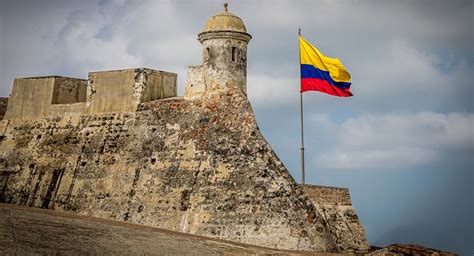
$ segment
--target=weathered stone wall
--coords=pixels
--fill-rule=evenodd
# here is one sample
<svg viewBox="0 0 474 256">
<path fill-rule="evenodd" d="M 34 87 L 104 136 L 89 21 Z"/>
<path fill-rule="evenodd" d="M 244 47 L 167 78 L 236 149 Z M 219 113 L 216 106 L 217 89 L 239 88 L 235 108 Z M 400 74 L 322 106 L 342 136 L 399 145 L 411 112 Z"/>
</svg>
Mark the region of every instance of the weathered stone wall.
<svg viewBox="0 0 474 256">
<path fill-rule="evenodd" d="M 48 114 L 48 116 L 53 117 L 74 117 L 79 118 L 80 115 L 87 114 L 87 107 L 86 102 L 77 102 L 79 103 L 61 104 L 55 104 L 51 105 Z"/>
<path fill-rule="evenodd" d="M 142 69 L 132 69 L 97 72 L 93 72 L 89 73 L 87 96 L 88 106 L 88 113 L 92 114 L 122 112 L 136 111 L 140 103 L 160 99 L 176 96 L 177 89 L 176 85 L 177 75 L 173 73 L 140 68 Z"/>
<path fill-rule="evenodd" d="M 78 118 L 52 118 L 14 124 L 9 121 L 2 121 L 0 138 L 1 202 L 46 208 L 103 218 L 124 221 L 234 241 L 277 248 L 324 251 L 338 251 L 330 225 L 321 214 L 321 207 L 310 201 L 277 157 L 260 133 L 246 96 L 238 88 L 213 97 L 190 101 L 179 99 L 161 100 L 142 104 L 139 112 L 87 115 Z"/>
<path fill-rule="evenodd" d="M 57 77 L 52 76 L 50 77 L 20 78 L 15 79 L 14 82 L 6 113 L 4 119 L 33 119 L 48 116 L 51 103 L 55 80 Z"/>
<path fill-rule="evenodd" d="M 86 80 L 68 77 L 52 76 L 46 77 L 19 78 L 15 79 L 6 113 L 4 119 L 9 120 L 28 120 L 53 116 L 56 114 L 65 115 L 82 115 L 85 111 L 85 105 L 78 102 L 85 101 L 86 95 L 86 88 L 87 84 Z M 71 105 L 75 106 L 69 107 Z"/>
<path fill-rule="evenodd" d="M 206 88 L 204 80 L 203 71 L 203 67 L 204 66 L 201 65 L 197 66 L 192 66 L 188 67 L 187 79 L 186 82 L 185 87 L 184 98 L 187 99 L 191 100 L 196 99 L 202 96 L 205 92 Z"/>
<path fill-rule="evenodd" d="M 303 188 L 305 192 L 311 200 L 315 201 L 319 204 L 324 205 L 352 205 L 348 188 L 328 187 L 329 186 L 312 185 L 304 184 Z"/>
<path fill-rule="evenodd" d="M 56 77 L 55 80 L 52 97 L 51 104 L 70 104 L 74 103 L 85 102 L 86 100 L 87 84 L 87 80 L 80 79 L 76 79 L 65 77 Z"/>
<path fill-rule="evenodd" d="M 199 39 L 202 45 L 202 65 L 189 67 L 188 72 L 188 76 L 185 88 L 185 99 L 196 99 L 205 95 L 223 91 L 233 87 L 239 87 L 245 95 L 247 91 L 246 79 L 247 65 L 247 46 L 251 36 L 247 33 L 235 31 L 207 31 L 199 34 Z"/>
<path fill-rule="evenodd" d="M 345 251 L 349 250 L 361 252 L 365 252 L 369 250 L 368 242 L 366 236 L 365 230 L 352 206 L 348 188 L 343 188 L 309 185 L 302 186 L 304 191 L 313 202 L 319 212 L 325 221 L 330 226 L 329 230 L 337 245 L 340 249 Z"/>
<path fill-rule="evenodd" d="M 141 68 L 133 69 L 98 72 L 91 72 L 88 80 L 66 77 L 55 76 L 24 78 L 15 79 L 10 99 L 5 116 L 7 120 L 29 120 L 48 117 L 56 117 L 79 116 L 85 114 L 92 114 L 131 111 L 136 111 L 140 103 L 177 96 L 177 75 L 173 73 Z"/>
<path fill-rule="evenodd" d="M 0 121 L 4 119 L 3 118 L 6 112 L 8 103 L 8 98 L 6 97 L 0 97 Z"/>
<path fill-rule="evenodd" d="M 209 40 L 205 40 L 202 42 L 203 50 L 203 71 L 207 88 L 212 91 L 220 90 L 224 90 L 229 82 L 239 86 L 244 93 L 246 93 L 246 86 L 247 42 L 230 38 L 223 37 L 221 38 L 213 38 Z"/>
<path fill-rule="evenodd" d="M 142 81 L 138 81 L 138 83 L 145 83 L 145 93 L 141 96 L 140 103 L 173 97 L 177 97 L 177 74 L 168 72 L 148 69 L 140 69 L 142 78 L 138 79 L 138 80 L 142 79 Z"/>
</svg>

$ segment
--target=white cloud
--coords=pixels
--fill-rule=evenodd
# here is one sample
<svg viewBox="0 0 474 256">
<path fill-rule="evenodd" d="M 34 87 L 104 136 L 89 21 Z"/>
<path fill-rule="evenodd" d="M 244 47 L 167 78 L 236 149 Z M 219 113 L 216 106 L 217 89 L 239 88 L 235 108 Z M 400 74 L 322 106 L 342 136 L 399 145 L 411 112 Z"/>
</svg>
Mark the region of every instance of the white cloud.
<svg viewBox="0 0 474 256">
<path fill-rule="evenodd" d="M 393 109 L 419 107 L 423 110 L 429 110 L 435 106 L 457 105 L 453 111 L 461 111 L 458 102 L 451 100 L 467 89 L 458 85 L 468 83 L 471 66 L 451 64 L 455 71 L 447 75 L 435 67 L 440 63 L 439 53 L 433 50 L 440 45 L 456 58 L 464 48 L 455 43 L 467 41 L 465 19 L 470 19 L 468 8 L 461 7 L 468 2 L 460 2 L 456 5 L 430 4 L 430 8 L 418 3 L 390 4 L 367 1 L 358 3 L 324 1 L 317 4 L 306 2 L 296 4 L 292 1 L 258 2 L 236 1 L 230 3 L 230 10 L 243 18 L 253 38 L 249 46 L 249 96 L 262 106 L 273 107 L 289 103 L 293 94 L 297 97 L 298 70 L 296 30 L 301 25 L 306 36 L 328 55 L 340 57 L 353 75 L 355 97 L 352 108 L 371 112 L 386 108 Z M 14 77 L 27 75 L 50 74 L 85 76 L 88 71 L 144 66 L 178 73 L 180 92 L 184 84 L 187 66 L 201 63 L 201 51 L 199 43 L 195 39 L 208 17 L 222 10 L 221 6 L 212 1 L 204 1 L 199 3 L 143 0 L 139 1 L 88 1 L 82 4 L 57 4 L 50 1 L 42 5 L 33 5 L 2 12 L 2 50 L 0 94 L 7 95 Z M 424 101 L 419 101 L 408 93 L 412 95 L 423 95 Z M 400 97 L 404 98 L 405 104 L 397 104 Z M 19 18 L 27 15 L 31 20 Z M 323 100 L 318 104 L 326 104 L 328 100 Z M 442 8 L 444 16 L 438 16 Z M 314 16 L 316 7 L 319 14 Z"/>
<path fill-rule="evenodd" d="M 357 61 L 350 59 L 348 65 L 351 69 L 354 95 L 355 107 L 362 108 L 370 112 L 381 113 L 394 110 L 403 111 L 425 111 L 442 106 L 452 111 L 462 111 L 470 109 L 468 95 L 470 89 L 472 94 L 472 87 L 469 81 L 472 70 L 465 62 L 452 63 L 446 68 L 440 68 L 439 63 L 445 61 L 435 54 L 427 53 L 401 39 L 381 43 L 381 49 L 377 49 L 365 59 Z"/>
<path fill-rule="evenodd" d="M 436 154 L 430 150 L 413 148 L 404 148 L 406 149 L 378 150 L 365 150 L 334 152 L 331 154 L 324 154 L 317 159 L 323 167 L 330 169 L 355 169 L 376 168 L 381 170 L 390 169 L 399 169 L 405 167 L 409 167 L 432 162 L 435 158 Z"/>
<path fill-rule="evenodd" d="M 297 79 L 293 79 L 275 78 L 265 75 L 261 74 L 248 74 L 247 82 L 247 86 L 249 98 L 252 104 L 259 105 L 265 105 L 286 104 L 291 101 L 297 101 L 299 92 L 298 81 Z"/>
<path fill-rule="evenodd" d="M 473 153 L 474 147 L 474 114 L 453 113 L 445 114 L 429 112 L 399 115 L 392 114 L 386 115 L 365 115 L 355 118 L 351 118 L 338 125 L 324 119 L 313 119 L 313 125 L 322 128 L 327 127 L 331 129 L 324 129 L 326 136 L 337 139 L 329 152 L 322 153 L 314 159 L 314 164 L 330 169 L 359 169 L 364 168 L 393 169 L 435 163 L 441 158 L 450 155 L 452 161 L 456 159 L 455 152 Z"/>
</svg>

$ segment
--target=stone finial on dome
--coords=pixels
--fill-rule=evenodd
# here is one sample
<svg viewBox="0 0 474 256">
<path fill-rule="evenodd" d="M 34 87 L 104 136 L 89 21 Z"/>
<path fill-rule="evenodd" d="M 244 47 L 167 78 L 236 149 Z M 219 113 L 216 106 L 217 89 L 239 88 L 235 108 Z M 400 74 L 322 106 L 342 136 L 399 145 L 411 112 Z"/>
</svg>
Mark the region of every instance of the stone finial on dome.
<svg viewBox="0 0 474 256">
<path fill-rule="evenodd" d="M 219 31 L 229 31 L 242 32 L 246 33 L 246 27 L 243 21 L 239 17 L 232 13 L 228 11 L 228 3 L 224 3 L 224 12 L 219 13 L 208 19 L 206 23 L 202 32 Z"/>
</svg>

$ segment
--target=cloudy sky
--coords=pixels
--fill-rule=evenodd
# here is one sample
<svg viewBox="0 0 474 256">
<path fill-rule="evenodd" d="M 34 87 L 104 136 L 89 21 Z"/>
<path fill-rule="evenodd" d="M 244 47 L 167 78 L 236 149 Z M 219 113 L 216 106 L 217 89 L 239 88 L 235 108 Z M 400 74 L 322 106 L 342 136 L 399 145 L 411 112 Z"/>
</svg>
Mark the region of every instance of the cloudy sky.
<svg viewBox="0 0 474 256">
<path fill-rule="evenodd" d="M 262 132 L 299 182 L 299 79 L 297 31 L 300 26 L 304 37 L 328 56 L 339 57 L 352 75 L 354 98 L 339 98 L 312 92 L 305 93 L 305 117 L 307 176 L 308 183 L 348 187 L 357 211 L 367 231 L 370 244 L 378 245 L 397 243 L 419 244 L 469 255 L 473 255 L 474 177 L 474 138 L 473 77 L 474 67 L 473 32 L 473 1 L 439 1 L 435 0 L 401 1 L 376 0 L 318 1 L 250 1 L 229 1 L 229 10 L 242 18 L 253 38 L 249 45 L 248 58 L 248 94 Z M 8 96 L 14 78 L 53 74 L 86 78 L 89 71 L 138 67 L 146 67 L 179 73 L 179 94 L 183 93 L 187 65 L 201 64 L 200 45 L 196 38 L 208 17 L 222 11 L 222 1 L 134 1 L 0 0 L 0 96 Z"/>
</svg>

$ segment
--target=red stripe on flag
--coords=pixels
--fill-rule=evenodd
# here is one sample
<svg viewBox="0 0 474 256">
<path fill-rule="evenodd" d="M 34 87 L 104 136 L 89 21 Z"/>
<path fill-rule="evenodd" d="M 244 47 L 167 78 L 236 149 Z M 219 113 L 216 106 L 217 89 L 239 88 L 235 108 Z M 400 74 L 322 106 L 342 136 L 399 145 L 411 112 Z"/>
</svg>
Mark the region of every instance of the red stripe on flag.
<svg viewBox="0 0 474 256">
<path fill-rule="evenodd" d="M 349 97 L 354 95 L 350 92 L 350 87 L 349 87 L 345 89 L 341 89 L 335 86 L 331 85 L 328 81 L 320 79 L 314 78 L 305 78 L 301 79 L 301 88 L 300 92 L 311 91 L 318 91 L 329 94 L 334 96 L 345 97 Z"/>
</svg>

